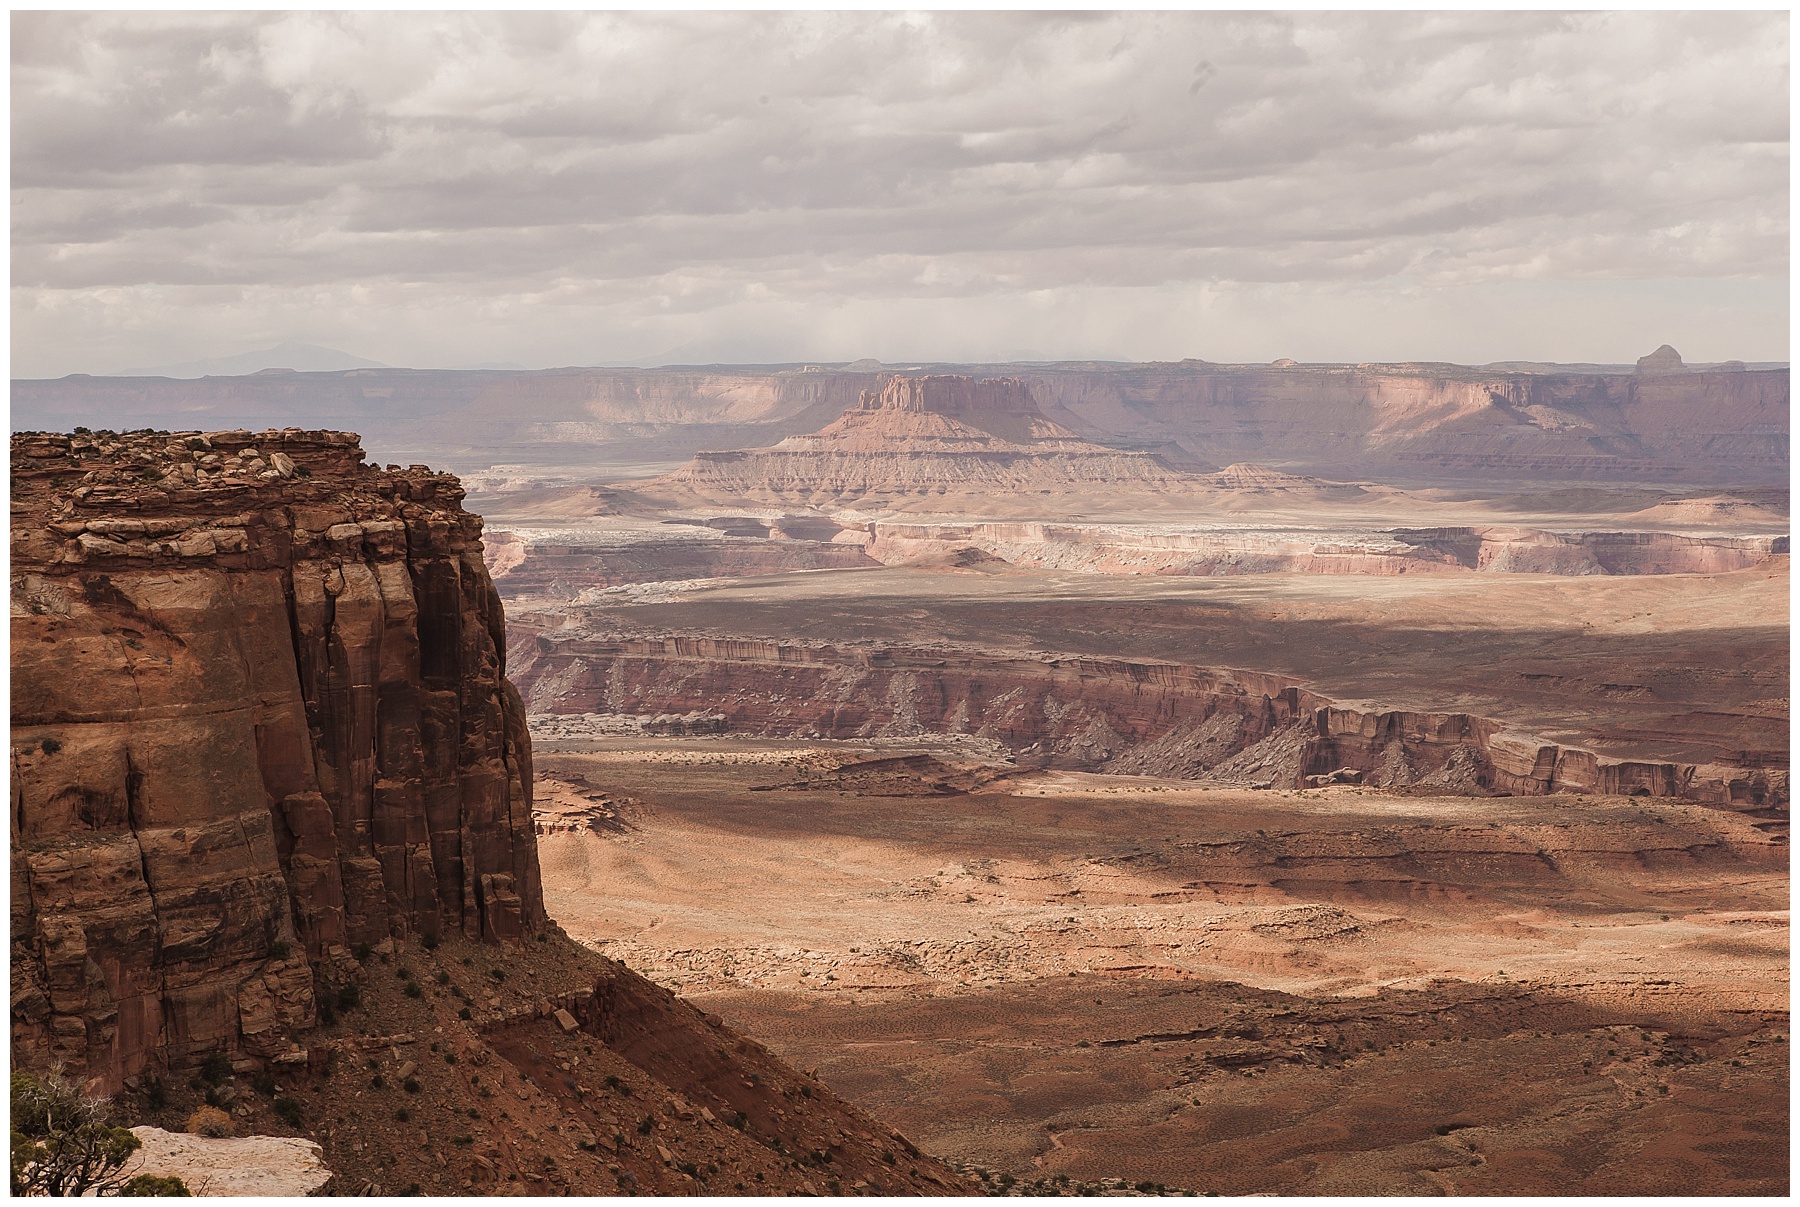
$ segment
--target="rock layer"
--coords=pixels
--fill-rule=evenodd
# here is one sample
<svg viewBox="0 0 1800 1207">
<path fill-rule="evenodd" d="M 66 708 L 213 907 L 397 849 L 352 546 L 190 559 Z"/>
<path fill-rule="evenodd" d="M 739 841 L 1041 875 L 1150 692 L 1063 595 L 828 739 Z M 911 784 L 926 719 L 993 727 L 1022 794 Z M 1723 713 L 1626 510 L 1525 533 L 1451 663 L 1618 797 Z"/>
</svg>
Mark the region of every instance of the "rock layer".
<svg viewBox="0 0 1800 1207">
<path fill-rule="evenodd" d="M 1574 792 L 1675 797 L 1752 810 L 1786 801 L 1786 770 L 1610 758 L 1510 730 L 1499 722 L 1470 714 L 1350 708 L 1270 675 L 1149 661 L 1021 656 L 895 646 L 863 647 L 702 637 L 625 637 L 559 630 L 516 635 L 511 655 L 515 675 L 532 713 L 615 714 L 630 708 L 676 714 L 700 710 L 722 718 L 727 732 L 783 737 L 858 738 L 959 734 L 997 742 L 1029 765 L 1180 776 L 1251 787 L 1303 788 L 1320 776 L 1393 788 L 1528 795 Z"/>
<path fill-rule="evenodd" d="M 368 467 L 355 436 L 293 430 L 13 437 L 13 950 L 15 1060 L 63 1060 L 113 1088 L 140 1072 L 217 1051 L 274 1057 L 314 1020 L 314 986 L 355 974 L 355 947 L 444 930 L 510 941 L 545 929 L 531 817 L 531 754 L 521 704 L 504 677 L 503 612 L 482 560 L 479 518 L 464 512 L 456 479 L 424 468 Z"/>
<path fill-rule="evenodd" d="M 984 379 L 952 375 L 887 378 L 880 391 L 864 390 L 857 405 L 817 432 L 786 438 L 772 448 L 698 453 L 685 468 L 642 485 L 644 496 L 737 505 L 747 501 L 818 506 L 877 503 L 914 496 L 1002 492 L 1058 493 L 1104 486 L 1112 490 L 1161 491 L 1191 489 L 1199 480 L 1149 453 L 1125 452 L 1084 441 L 1073 431 L 1042 414 L 1025 384 L 1012 378 Z"/>
<path fill-rule="evenodd" d="M 1465 366 L 1437 363 L 1347 365 L 1065 362 L 1041 365 L 939 367 L 979 378 L 1009 377 L 1024 383 L 1047 418 L 1090 439 L 1147 447 L 1173 441 L 1212 465 L 1255 460 L 1325 477 L 1473 480 L 1642 480 L 1784 485 L 1788 479 L 1788 370 L 1730 365 L 1655 372 L 1667 358 L 1654 355 L 1641 375 L 1630 366 Z M 351 427 L 418 455 L 465 457 L 471 444 L 506 462 L 621 465 L 650 461 L 679 462 L 700 449 L 761 446 L 824 426 L 886 379 L 878 365 L 847 367 L 797 366 L 460 372 L 376 369 L 201 379 L 75 377 L 13 383 L 14 421 L 22 426 L 77 422 L 121 426 L 192 424 L 199 413 L 210 426 L 288 422 Z"/>
</svg>

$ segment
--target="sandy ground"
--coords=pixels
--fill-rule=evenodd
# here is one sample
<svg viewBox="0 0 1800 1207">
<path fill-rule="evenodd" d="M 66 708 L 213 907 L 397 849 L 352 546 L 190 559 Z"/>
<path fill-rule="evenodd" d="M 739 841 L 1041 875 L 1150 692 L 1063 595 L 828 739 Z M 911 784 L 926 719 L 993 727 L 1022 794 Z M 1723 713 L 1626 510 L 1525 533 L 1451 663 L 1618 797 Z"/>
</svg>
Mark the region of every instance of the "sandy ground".
<svg viewBox="0 0 1800 1207">
<path fill-rule="evenodd" d="M 720 739 L 617 739 L 539 755 L 541 852 L 549 910 L 571 933 L 689 995 L 939 1154 L 1021 1180 L 1117 1176 L 1217 1192 L 1419 1193 L 1780 1191 L 1786 1187 L 1786 849 L 1779 824 L 1670 802 L 1597 798 L 1397 798 L 1349 787 L 1300 793 L 1204 791 L 1175 782 L 1059 773 L 1000 775 L 943 746 L 900 766 L 897 749 Z"/>
</svg>

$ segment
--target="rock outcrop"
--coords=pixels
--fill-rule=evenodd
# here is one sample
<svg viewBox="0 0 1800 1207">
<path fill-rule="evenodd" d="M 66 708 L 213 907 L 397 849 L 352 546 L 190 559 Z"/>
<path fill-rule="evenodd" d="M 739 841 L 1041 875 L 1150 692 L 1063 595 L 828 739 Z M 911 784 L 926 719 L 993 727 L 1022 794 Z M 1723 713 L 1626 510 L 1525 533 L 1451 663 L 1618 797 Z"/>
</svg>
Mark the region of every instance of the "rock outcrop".
<svg viewBox="0 0 1800 1207">
<path fill-rule="evenodd" d="M 1463 713 L 1348 707 L 1272 675 L 1154 661 L 1019 655 L 886 645 L 871 647 L 704 637 L 635 637 L 561 630 L 516 633 L 511 654 L 516 678 L 533 713 L 614 714 L 624 705 L 675 714 L 705 708 L 730 732 L 783 737 L 858 739 L 956 734 L 994 742 L 1012 752 L 1021 764 L 1182 777 L 1240 786 L 1301 789 L 1313 778 L 1354 771 L 1337 781 L 1448 792 L 1538 795 L 1563 792 L 1667 796 L 1751 809 L 1781 804 L 1788 794 L 1786 769 L 1613 758 L 1510 730 L 1499 721 Z"/>
<path fill-rule="evenodd" d="M 930 375 L 890 377 L 879 391 L 863 391 L 857 404 L 818 432 L 786 438 L 772 448 L 699 453 L 682 469 L 641 485 L 640 492 L 648 498 L 730 505 L 751 502 L 818 507 L 882 505 L 917 497 L 1077 493 L 1096 490 L 1139 492 L 1186 491 L 1202 481 L 1149 453 L 1120 451 L 1089 442 L 1042 413 L 1026 385 L 1016 379 Z"/>
<path fill-rule="evenodd" d="M 1639 359 L 1636 363 L 1636 372 L 1640 375 L 1677 374 L 1690 372 L 1680 355 L 1672 346 L 1663 343 L 1653 352 Z"/>
<path fill-rule="evenodd" d="M 447 931 L 511 942 L 545 929 L 531 814 L 531 753 L 521 703 L 505 677 L 502 607 L 482 562 L 481 520 L 463 510 L 457 480 L 422 467 L 368 466 L 354 435 L 289 430 L 14 436 L 12 455 L 12 970 L 15 1061 L 65 1061 L 111 1089 L 143 1072 L 210 1053 L 278 1057 L 315 1018 L 314 989 L 356 974 L 356 950 Z"/>
</svg>

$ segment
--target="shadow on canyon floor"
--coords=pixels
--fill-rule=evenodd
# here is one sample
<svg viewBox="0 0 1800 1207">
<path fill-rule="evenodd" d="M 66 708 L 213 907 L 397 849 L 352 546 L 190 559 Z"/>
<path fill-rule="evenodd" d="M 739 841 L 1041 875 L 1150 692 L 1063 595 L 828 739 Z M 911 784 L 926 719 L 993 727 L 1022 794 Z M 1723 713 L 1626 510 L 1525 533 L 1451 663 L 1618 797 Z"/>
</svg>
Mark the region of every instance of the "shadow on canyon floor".
<svg viewBox="0 0 1800 1207">
<path fill-rule="evenodd" d="M 1018 1184 L 1113 1177 L 1216 1193 L 1780 1193 L 1786 1189 L 1786 845 L 1750 817 L 1660 799 L 1399 797 L 1349 787 L 1302 792 L 1230 792 L 1153 779 L 986 767 L 953 746 L 763 741 L 724 737 L 541 743 L 539 830 L 548 906 L 570 933 L 690 996 L 937 1154 Z"/>
</svg>

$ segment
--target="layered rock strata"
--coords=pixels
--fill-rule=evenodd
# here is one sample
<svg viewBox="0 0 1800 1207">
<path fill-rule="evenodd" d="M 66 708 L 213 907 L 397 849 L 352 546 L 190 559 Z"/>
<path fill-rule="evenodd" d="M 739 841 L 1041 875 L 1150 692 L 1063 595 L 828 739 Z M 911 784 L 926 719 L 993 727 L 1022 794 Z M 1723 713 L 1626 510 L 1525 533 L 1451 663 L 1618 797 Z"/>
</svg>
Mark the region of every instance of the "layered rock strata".
<svg viewBox="0 0 1800 1207">
<path fill-rule="evenodd" d="M 1499 722 L 1470 714 L 1350 708 L 1269 675 L 1148 661 L 1023 656 L 892 646 L 843 646 L 700 637 L 625 637 L 560 630 L 515 635 L 511 655 L 513 671 L 532 713 L 613 714 L 633 709 L 675 714 L 701 710 L 722 718 L 726 731 L 780 737 L 859 738 L 959 734 L 997 742 L 1026 764 L 1178 776 L 1253 787 L 1305 788 L 1317 776 L 1394 788 L 1421 787 L 1444 792 L 1538 795 L 1569 792 L 1676 797 L 1750 810 L 1785 802 L 1788 774 L 1782 769 L 1615 759 L 1510 730 Z"/>
<path fill-rule="evenodd" d="M 1010 522 L 941 523 L 875 520 L 848 527 L 840 542 L 858 541 L 875 562 L 903 564 L 972 548 L 1019 567 L 1106 573 L 1204 576 L 1266 573 L 1375 574 L 1487 572 L 1575 575 L 1727 573 L 1756 566 L 1789 551 L 1787 536 L 1708 535 L 1654 532 L 1567 532 L 1499 525 L 1413 529 L 1308 532 L 1289 525 L 1144 526 Z"/>
<path fill-rule="evenodd" d="M 987 492 L 1061 493 L 1103 486 L 1113 490 L 1160 491 L 1189 489 L 1195 479 L 1153 454 L 1121 451 L 1089 442 L 1042 414 L 1024 383 L 1009 378 L 982 379 L 953 375 L 888 378 L 879 391 L 863 391 L 858 404 L 815 433 L 789 437 L 771 448 L 697 453 L 686 467 L 640 486 L 645 496 L 739 504 L 747 501 L 824 506 L 883 502 L 910 497 Z"/>
<path fill-rule="evenodd" d="M 1468 480 L 1666 480 L 1787 484 L 1789 375 L 1784 367 L 1694 366 L 1691 371 L 1633 373 L 1631 366 L 1501 364 L 1473 367 L 1441 363 L 1232 365 L 1190 360 L 1140 364 L 1071 362 L 1036 365 L 938 367 L 976 378 L 1010 377 L 1024 383 L 1044 416 L 1086 438 L 1151 446 L 1174 441 L 1212 465 L 1255 460 L 1326 477 Z M 15 424 L 181 425 L 252 426 L 304 416 L 308 425 L 354 427 L 414 456 L 460 454 L 472 444 L 511 462 L 620 465 L 682 460 L 702 448 L 750 448 L 819 429 L 894 372 L 860 365 L 461 372 L 381 369 L 181 379 L 78 377 L 13 383 Z"/>
<path fill-rule="evenodd" d="M 291 430 L 14 436 L 12 454 L 12 962 L 15 1059 L 81 1066 L 110 1088 L 147 1069 L 212 1051 L 277 1056 L 314 1020 L 314 986 L 354 975 L 356 948 L 448 930 L 505 942 L 545 929 L 531 814 L 531 753 L 520 699 L 506 680 L 502 608 L 482 561 L 481 520 L 463 510 L 457 480 L 422 467 L 370 466 L 352 434 Z"/>
</svg>

